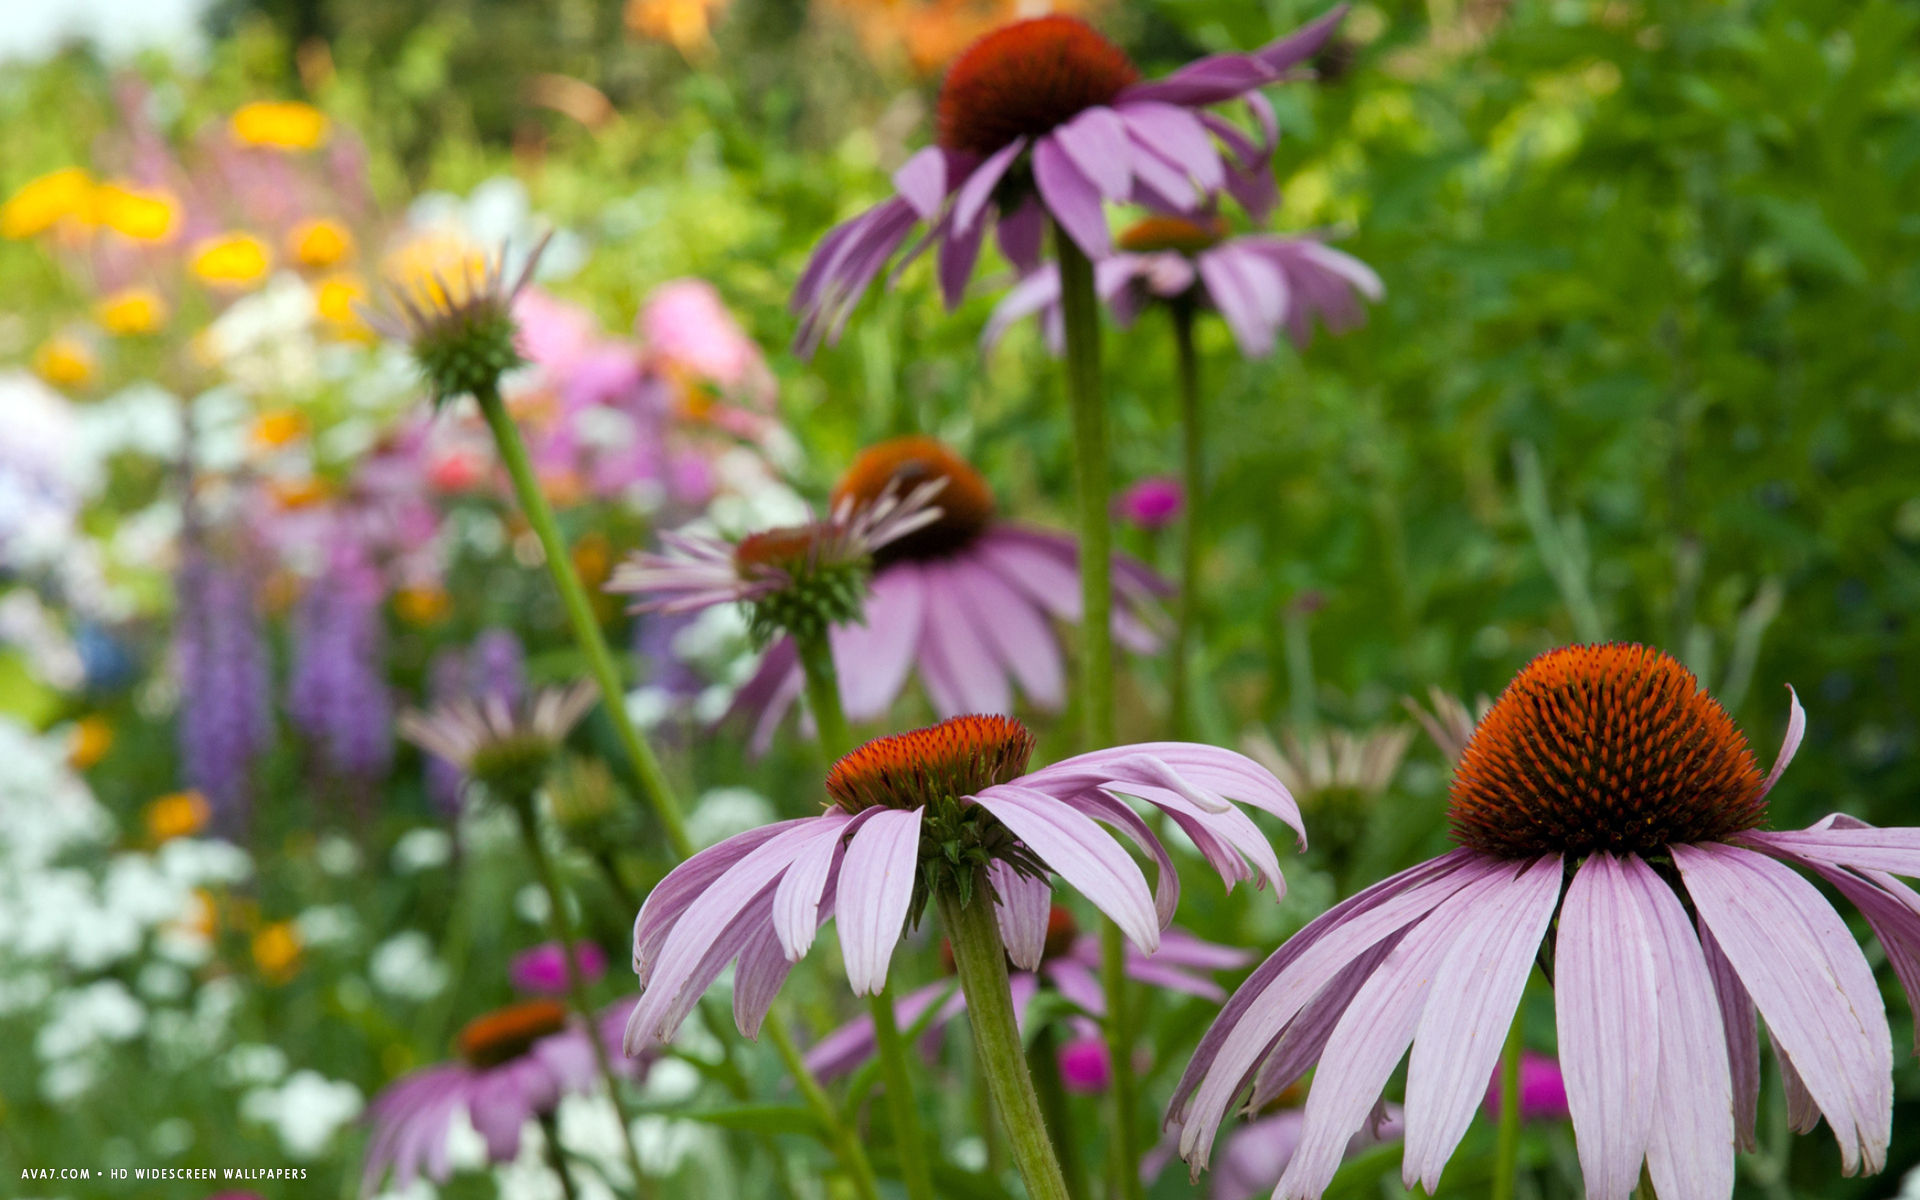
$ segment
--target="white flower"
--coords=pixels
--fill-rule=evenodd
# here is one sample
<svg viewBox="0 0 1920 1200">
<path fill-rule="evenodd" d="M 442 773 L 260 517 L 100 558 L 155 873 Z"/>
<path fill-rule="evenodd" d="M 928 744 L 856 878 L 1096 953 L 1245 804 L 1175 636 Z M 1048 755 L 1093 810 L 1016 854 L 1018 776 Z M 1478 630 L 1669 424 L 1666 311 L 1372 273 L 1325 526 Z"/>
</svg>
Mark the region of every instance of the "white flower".
<svg viewBox="0 0 1920 1200">
<path fill-rule="evenodd" d="M 35 1039 L 35 1051 L 43 1061 L 52 1062 L 80 1056 L 105 1043 L 128 1041 L 138 1035 L 146 1026 L 146 1010 L 121 982 L 107 978 L 68 993 L 53 1006 L 53 1015 L 40 1029 Z"/>
<path fill-rule="evenodd" d="M 244 1095 L 239 1109 L 245 1118 L 273 1126 L 288 1157 L 303 1161 L 311 1161 L 324 1153 L 337 1131 L 357 1117 L 363 1106 L 363 1098 L 358 1088 L 344 1081 L 333 1081 L 307 1068 L 294 1073 L 282 1086 L 257 1088 Z"/>
<path fill-rule="evenodd" d="M 315 858 L 322 871 L 332 876 L 341 877 L 356 873 L 361 867 L 361 852 L 352 841 L 338 834 L 328 834 L 319 841 L 315 849 Z"/>
<path fill-rule="evenodd" d="M 419 1001 L 432 998 L 446 987 L 450 979 L 449 969 L 434 956 L 432 942 L 424 932 L 409 930 L 395 935 L 376 947 L 369 962 L 369 977 L 376 988 L 392 996 Z"/>
<path fill-rule="evenodd" d="M 320 947 L 339 945 L 352 941 L 358 935 L 359 919 L 349 906 L 336 904 L 310 908 L 297 915 L 294 920 L 301 942 L 307 946 Z"/>
<path fill-rule="evenodd" d="M 699 797 L 687 821 L 688 833 L 695 845 L 704 848 L 737 834 L 772 822 L 776 815 L 769 801 L 749 788 L 724 787 L 710 790 Z"/>
<path fill-rule="evenodd" d="M 52 1066 L 41 1076 L 40 1093 L 50 1104 L 63 1105 L 73 1102 L 90 1090 L 98 1080 L 99 1070 L 96 1064 L 90 1060 L 82 1058 L 63 1061 Z"/>
<path fill-rule="evenodd" d="M 174 964 L 163 961 L 151 961 L 142 966 L 136 981 L 140 993 L 150 1000 L 176 1000 L 184 996 L 192 984 L 186 973 Z"/>
<path fill-rule="evenodd" d="M 223 1081 L 231 1086 L 257 1086 L 275 1083 L 284 1077 L 289 1066 L 285 1053 L 279 1047 L 265 1043 L 241 1043 L 231 1048 L 220 1061 L 220 1074 Z"/>
<path fill-rule="evenodd" d="M 423 827 L 409 831 L 397 841 L 392 852 L 393 863 L 396 870 L 409 873 L 435 868 L 446 864 L 451 859 L 452 839 L 443 829 Z"/>
<path fill-rule="evenodd" d="M 225 840 L 182 838 L 167 842 L 158 852 L 159 868 L 169 879 L 182 886 L 189 888 L 212 884 L 232 884 L 245 880 L 252 872 L 252 863 L 246 851 Z"/>
</svg>

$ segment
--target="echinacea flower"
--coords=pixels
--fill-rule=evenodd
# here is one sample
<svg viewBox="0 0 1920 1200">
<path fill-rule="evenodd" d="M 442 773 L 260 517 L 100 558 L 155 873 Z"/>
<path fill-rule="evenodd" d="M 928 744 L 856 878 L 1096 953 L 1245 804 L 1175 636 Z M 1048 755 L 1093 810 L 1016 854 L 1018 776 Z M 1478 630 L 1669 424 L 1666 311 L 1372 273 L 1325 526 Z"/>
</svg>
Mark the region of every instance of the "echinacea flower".
<svg viewBox="0 0 1920 1200">
<path fill-rule="evenodd" d="M 401 714 L 397 727 L 403 737 L 486 785 L 503 789 L 510 797 L 531 795 L 561 745 L 599 696 L 591 681 L 580 681 L 566 688 L 543 688 L 516 702 L 498 692 L 447 701 L 428 711 L 409 710 Z"/>
<path fill-rule="evenodd" d="M 990 228 L 1007 258 L 1024 274 L 1039 266 L 1047 221 L 1055 222 L 1089 258 L 1098 262 L 1112 250 L 1103 202 L 1142 204 L 1157 211 L 1189 215 L 1206 211 L 1221 192 L 1229 192 L 1258 217 L 1274 198 L 1269 160 L 1276 130 L 1272 107 L 1258 89 L 1282 81 L 1325 43 L 1346 11 L 1343 6 L 1257 51 L 1201 58 L 1161 80 L 1144 82 L 1124 52 L 1078 18 L 1055 14 L 1018 21 L 986 35 L 961 54 L 946 75 L 937 105 L 938 142 L 916 153 L 892 177 L 897 194 L 836 227 L 822 239 L 795 289 L 792 306 L 803 317 L 796 342 L 803 353 L 837 337 L 855 304 L 919 224 L 929 231 L 908 257 L 937 246 L 939 282 L 948 307 L 957 305 Z M 1261 132 L 1259 142 L 1208 108 L 1244 98 Z"/>
<path fill-rule="evenodd" d="M 1108 1066 L 1096 1019 L 1106 1016 L 1106 994 L 1099 976 L 1099 937 L 1080 933 L 1068 909 L 1055 904 L 1050 910 L 1037 964 L 1017 962 L 1009 978 L 1016 1018 L 1023 1031 L 1035 1000 L 1047 992 L 1065 999 L 1081 1010 L 1069 1018 L 1071 1038 L 1060 1050 L 1062 1072 L 1072 1090 L 1100 1090 L 1091 1084 Z M 1130 947 L 1125 965 L 1128 977 L 1149 986 L 1219 1002 L 1227 995 L 1207 973 L 1241 968 L 1252 959 L 1247 952 L 1205 941 L 1175 926 L 1164 930 L 1158 948 L 1150 953 Z M 807 1052 L 806 1063 L 819 1079 L 831 1081 L 874 1057 L 876 1047 L 873 1019 L 865 1014 L 827 1034 Z M 896 1002 L 896 1022 L 903 1030 L 921 1021 L 931 1005 L 940 1005 L 927 1024 L 921 1047 L 932 1054 L 944 1027 L 965 1011 L 965 997 L 948 978 L 901 995 Z M 1097 1063 L 1089 1052 L 1089 1044 L 1098 1050 Z"/>
<path fill-rule="evenodd" d="M 1892 1046 L 1885 1009 L 1868 962 L 1833 906 L 1789 865 L 1813 871 L 1863 912 L 1912 999 L 1920 981 L 1920 896 L 1893 875 L 1920 876 L 1920 829 L 1880 829 L 1837 815 L 1799 832 L 1761 832 L 1768 794 L 1798 748 L 1806 721 L 1796 696 L 1779 756 L 1763 778 L 1742 732 L 1681 664 L 1657 650 L 1620 644 L 1563 648 L 1534 659 L 1507 688 L 1475 730 L 1454 774 L 1448 812 L 1458 848 L 1365 890 L 1313 921 L 1252 974 L 1207 1033 L 1175 1094 L 1168 1119 L 1182 1127 L 1181 1152 L 1199 1168 L 1227 1111 L 1250 1086 L 1254 1109 L 1322 1061 L 1309 1093 L 1302 1144 L 1274 1195 L 1317 1198 L 1407 1048 L 1405 1183 L 1433 1189 L 1475 1110 L 1544 940 L 1557 1010 L 1559 1059 L 1588 1196 L 1624 1200 L 1646 1170 L 1662 1200 L 1720 1200 L 1733 1194 L 1735 1146 L 1751 1147 L 1759 1080 L 1756 1015 L 1766 1020 L 1799 1128 L 1824 1115 L 1836 1135 L 1846 1173 L 1883 1167 L 1890 1133 Z"/>
<path fill-rule="evenodd" d="M 524 361 L 516 340 L 515 301 L 531 280 L 549 239 L 544 236 L 527 256 L 515 276 L 507 277 L 505 249 L 491 256 L 478 256 L 467 247 L 426 239 L 396 256 L 386 286 L 391 310 L 362 313 L 369 325 L 382 335 L 407 344 L 432 389 L 436 407 L 461 395 L 496 391 L 501 375 Z"/>
<path fill-rule="evenodd" d="M 1253 359 L 1270 353 L 1283 331 L 1299 347 L 1309 342 L 1316 320 L 1334 334 L 1357 326 L 1363 318 L 1362 299 L 1377 301 L 1385 294 L 1383 284 L 1371 267 L 1311 236 L 1285 237 L 1267 234 L 1232 236 L 1218 217 L 1151 216 L 1120 234 L 1118 251 L 1094 264 L 1096 293 L 1124 326 L 1150 304 L 1188 303 L 1221 314 L 1243 355 Z M 1039 266 L 1005 294 L 984 328 L 980 343 L 989 350 L 1015 322 L 1038 313 L 1049 344 L 1059 349 L 1063 339 L 1058 268 L 1050 263 Z"/>
<path fill-rule="evenodd" d="M 452 1172 L 449 1136 L 463 1114 L 483 1139 L 488 1164 L 510 1162 L 518 1156 L 522 1133 L 529 1120 L 552 1114 L 566 1095 L 591 1093 L 601 1079 L 589 1031 L 558 1002 L 544 999 L 524 1002 L 475 1018 L 457 1036 L 458 1059 L 416 1071 L 397 1080 L 371 1102 L 363 1119 L 372 1127 L 361 1184 L 371 1194 L 391 1172 L 393 1186 L 404 1191 L 420 1175 L 443 1184 Z M 647 1070 L 647 1061 L 624 1059 L 613 1052 L 635 1000 L 628 997 L 595 1014 L 594 1031 L 625 1078 L 637 1078 Z"/>
<path fill-rule="evenodd" d="M 1078 621 L 1081 610 L 1077 545 L 1071 537 L 1001 521 L 988 483 L 970 464 L 932 437 L 913 436 L 890 440 L 864 450 L 835 487 L 836 500 L 864 499 L 929 481 L 942 480 L 940 519 L 878 551 L 862 623 L 839 623 L 828 632 L 847 717 L 854 722 L 874 720 L 888 711 L 915 670 L 938 716 L 1012 711 L 1015 685 L 1038 708 L 1055 712 L 1066 703 L 1064 655 L 1051 621 Z M 772 645 L 759 668 L 737 695 L 733 712 L 752 721 L 755 752 L 769 745 L 775 728 L 803 691 L 803 671 L 792 641 Z M 1123 555 L 1113 559 L 1116 597 L 1112 627 L 1116 642 L 1139 654 L 1156 649 L 1158 639 L 1144 618 L 1168 587 L 1150 569 Z"/>
<path fill-rule="evenodd" d="M 745 604 L 755 638 L 766 642 L 779 633 L 811 635 L 836 624 L 859 620 L 876 556 L 890 545 L 939 524 L 944 510 L 934 506 L 946 483 L 943 479 L 919 480 L 902 489 L 890 486 L 874 497 L 836 496 L 827 519 L 760 531 L 735 541 L 717 537 L 669 533 L 662 535 L 663 552 L 642 552 L 614 570 L 606 590 L 639 596 L 635 611 L 679 615 L 722 604 Z"/>
<path fill-rule="evenodd" d="M 1034 739 L 1019 722 L 1000 716 L 964 716 L 933 727 L 871 741 L 835 763 L 825 785 L 833 801 L 823 813 L 747 831 L 698 853 L 675 869 L 650 893 L 635 924 L 634 964 L 644 992 L 626 1032 L 629 1052 L 671 1037 L 708 986 L 734 962 L 734 1016 L 742 1032 L 754 1036 L 791 967 L 809 949 L 821 924 L 836 916 L 849 985 L 858 995 L 880 992 L 902 934 L 935 892 L 994 906 L 1010 960 L 1027 971 L 1039 967 L 1045 954 L 1054 873 L 1083 894 L 1144 951 L 1154 952 L 1178 902 L 1179 882 L 1166 848 L 1121 796 L 1152 804 L 1183 831 L 1228 885 L 1249 878 L 1281 895 L 1284 885 L 1273 850 L 1255 823 L 1226 798 L 1271 813 L 1299 832 L 1299 812 L 1282 786 L 1256 764 L 1231 751 L 1185 743 L 1150 743 L 1096 751 L 1027 773 Z M 1153 887 L 1103 822 L 1154 860 L 1158 868 Z M 991 885 L 991 898 L 969 889 L 980 870 Z"/>
<path fill-rule="evenodd" d="M 1403 697 L 1402 705 L 1418 722 L 1434 743 L 1451 762 L 1458 763 L 1471 739 L 1478 721 L 1485 716 L 1492 702 L 1484 693 L 1476 696 L 1471 710 L 1463 700 L 1435 685 L 1429 689 L 1429 705 L 1423 709 L 1412 697 Z"/>
</svg>

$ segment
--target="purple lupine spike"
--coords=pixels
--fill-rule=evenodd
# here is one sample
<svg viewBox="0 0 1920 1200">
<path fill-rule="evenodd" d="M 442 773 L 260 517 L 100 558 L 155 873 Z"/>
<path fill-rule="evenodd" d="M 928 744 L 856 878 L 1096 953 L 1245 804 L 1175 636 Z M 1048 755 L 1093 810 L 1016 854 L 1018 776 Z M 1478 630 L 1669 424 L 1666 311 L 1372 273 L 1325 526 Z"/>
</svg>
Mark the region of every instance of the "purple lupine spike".
<svg viewBox="0 0 1920 1200">
<path fill-rule="evenodd" d="M 509 629 L 494 627 L 483 631 L 476 637 L 467 656 L 469 693 L 477 697 L 497 698 L 516 707 L 524 697 L 526 688 L 525 654 L 520 638 Z"/>
<path fill-rule="evenodd" d="M 390 765 L 393 748 L 393 704 L 384 673 L 384 633 L 381 610 L 384 587 L 377 571 L 355 552 L 337 555 L 333 570 L 311 587 L 295 613 L 295 660 L 289 684 L 288 710 L 296 726 L 315 742 L 327 771 L 356 780 L 382 777 Z"/>
<path fill-rule="evenodd" d="M 198 549 L 189 549 L 178 577 L 179 610 L 175 633 L 175 660 L 181 699 L 175 730 L 186 784 L 205 795 L 214 809 L 214 828 L 231 835 L 244 826 L 251 795 L 251 770 L 271 738 L 272 722 L 269 707 L 270 672 L 261 619 L 249 576 L 234 565 L 216 562 Z"/>
</svg>

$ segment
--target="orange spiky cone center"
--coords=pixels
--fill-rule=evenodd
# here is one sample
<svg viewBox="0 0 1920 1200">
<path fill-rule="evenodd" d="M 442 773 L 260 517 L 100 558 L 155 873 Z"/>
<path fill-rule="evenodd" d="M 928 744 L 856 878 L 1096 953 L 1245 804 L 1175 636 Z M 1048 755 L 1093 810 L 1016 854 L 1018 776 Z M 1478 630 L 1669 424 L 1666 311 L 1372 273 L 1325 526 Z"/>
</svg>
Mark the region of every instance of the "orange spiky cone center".
<svg viewBox="0 0 1920 1200">
<path fill-rule="evenodd" d="M 938 801 L 974 794 L 985 788 L 1020 777 L 1034 748 L 1034 737 L 1018 720 L 998 715 L 971 715 L 952 718 L 931 727 L 883 737 L 866 743 L 833 764 L 825 785 L 838 807 L 852 814 L 874 806 L 908 809 L 926 807 Z"/>
<path fill-rule="evenodd" d="M 462 1028 L 457 1038 L 459 1052 L 468 1063 L 481 1068 L 497 1066 L 526 1054 L 536 1042 L 566 1029 L 567 1009 L 556 1001 L 543 999 L 529 1001 L 493 1011 L 476 1018 Z"/>
<path fill-rule="evenodd" d="M 1083 21 L 1067 16 L 1051 15 L 1016 22 L 982 36 L 953 63 L 942 86 L 936 113 L 939 143 L 948 149 L 988 156 L 1019 137 L 1042 135 L 1091 107 L 1109 104 L 1140 75 L 1125 53 Z"/>
<path fill-rule="evenodd" d="M 932 500 L 942 513 L 938 520 L 876 550 L 874 560 L 879 567 L 895 561 L 936 559 L 948 556 L 972 543 L 992 522 L 995 510 L 994 496 L 983 476 L 961 457 L 935 438 L 916 435 L 883 441 L 862 451 L 835 487 L 831 499 L 836 506 L 847 500 L 870 505 L 891 488 L 896 495 L 905 496 L 918 486 L 940 478 L 946 483 Z"/>
<path fill-rule="evenodd" d="M 1562 648 L 1536 658 L 1513 680 L 1475 730 L 1454 773 L 1448 813 L 1454 838 L 1465 847 L 1504 857 L 1531 857 L 1546 853 L 1656 853 L 1669 844 L 1719 840 L 1759 825 L 1766 815 L 1762 777 L 1744 734 L 1683 665 L 1660 651 L 1636 645 L 1612 644 Z"/>
<path fill-rule="evenodd" d="M 804 566 L 814 555 L 819 536 L 819 528 L 809 525 L 775 528 L 755 533 L 744 538 L 735 546 L 734 561 L 742 576 L 749 576 L 755 568 L 766 567 L 788 570 Z"/>
<path fill-rule="evenodd" d="M 1157 215 L 1144 218 L 1125 229 L 1116 240 L 1121 249 L 1135 253 L 1150 253 L 1160 251 L 1174 251 L 1191 256 L 1211 248 L 1226 238 L 1230 232 L 1224 221 L 1217 217 L 1186 218 L 1173 216 Z"/>
</svg>

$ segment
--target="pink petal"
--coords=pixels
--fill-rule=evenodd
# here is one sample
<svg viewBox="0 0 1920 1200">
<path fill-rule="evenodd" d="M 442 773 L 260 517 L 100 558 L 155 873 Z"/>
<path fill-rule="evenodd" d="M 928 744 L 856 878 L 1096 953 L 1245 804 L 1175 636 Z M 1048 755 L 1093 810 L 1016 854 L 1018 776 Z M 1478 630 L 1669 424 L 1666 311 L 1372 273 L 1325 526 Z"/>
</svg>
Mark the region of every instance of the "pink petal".
<svg viewBox="0 0 1920 1200">
<path fill-rule="evenodd" d="M 635 921 L 633 963 L 642 987 L 647 986 L 659 948 L 687 908 L 734 865 L 774 837 L 802 826 L 811 826 L 817 818 L 802 818 L 749 830 L 696 853 L 669 873 L 648 895 Z"/>
<path fill-rule="evenodd" d="M 1105 199 L 1122 202 L 1127 196 L 1131 179 L 1130 154 L 1126 127 L 1121 117 L 1110 108 L 1097 106 L 1085 110 L 1056 130 L 1053 138 L 1085 178 L 1091 181 Z"/>
<path fill-rule="evenodd" d="M 954 231 L 963 234 L 970 232 L 976 221 L 991 199 L 994 191 L 1021 152 L 1026 148 L 1027 139 L 1020 136 L 976 166 L 958 190 L 952 213 Z"/>
<path fill-rule="evenodd" d="M 836 904 L 843 953 L 849 983 L 857 995 L 875 994 L 885 986 L 889 963 L 909 912 L 917 870 L 922 809 L 877 811 L 849 844 L 843 857 Z"/>
<path fill-rule="evenodd" d="M 1626 1200 L 1635 1189 L 1652 1130 L 1660 1058 L 1656 967 L 1651 938 L 1624 867 L 1610 854 L 1597 851 L 1580 867 L 1565 895 L 1556 945 L 1554 986 L 1561 1063 L 1582 1171 L 1591 1200 Z"/>
<path fill-rule="evenodd" d="M 935 220 L 948 193 L 946 152 L 937 146 L 928 146 L 916 153 L 893 174 L 893 181 L 897 192 L 910 203 L 920 220 L 930 222 Z"/>
<path fill-rule="evenodd" d="M 1009 959 L 1020 969 L 1033 970 L 1039 966 L 1044 953 L 1052 901 L 1052 889 L 1048 879 L 1021 874 L 1002 861 L 996 860 L 988 867 L 989 879 L 994 889 L 997 919 Z"/>
<path fill-rule="evenodd" d="M 1158 945 L 1159 925 L 1151 896 L 1141 870 L 1111 836 L 1089 818 L 1043 792 L 1008 783 L 983 790 L 972 799 L 1003 822 L 1032 853 L 1111 918 L 1134 943 L 1149 951 Z"/>
<path fill-rule="evenodd" d="M 1432 984 L 1432 999 L 1420 1017 L 1409 1065 L 1406 1100 L 1407 1125 L 1403 1180 L 1410 1189 L 1417 1178 L 1430 1194 L 1437 1191 L 1441 1171 L 1467 1129 L 1484 1093 L 1483 1082 L 1494 1069 L 1526 982 L 1559 899 L 1563 865 L 1559 854 L 1539 858 L 1511 879 L 1500 880 L 1465 918 L 1465 927 L 1458 944 L 1439 967 Z"/>
<path fill-rule="evenodd" d="M 1051 135 L 1036 141 L 1033 160 L 1034 177 L 1040 196 L 1048 211 L 1090 260 L 1098 261 L 1111 252 L 1112 246 L 1099 188 L 1079 169 L 1058 142 L 1057 136 Z"/>
<path fill-rule="evenodd" d="M 836 810 L 830 810 L 818 819 L 822 826 L 813 836 L 796 848 L 792 863 L 781 879 L 774 893 L 771 929 L 789 962 L 797 962 L 811 946 L 821 923 L 820 902 L 833 868 L 840 857 L 843 840 L 857 829 L 872 809 L 850 818 Z"/>
<path fill-rule="evenodd" d="M 1793 688 L 1789 684 L 1790 706 L 1789 724 L 1775 762 L 1764 782 L 1761 794 L 1763 796 L 1769 793 L 1792 760 L 1804 736 L 1806 725 L 1805 713 Z"/>
<path fill-rule="evenodd" d="M 834 626 L 829 633 L 847 717 L 856 722 L 870 721 L 886 714 L 900 694 L 913 663 L 922 632 L 924 607 L 919 567 L 909 562 L 898 562 L 874 574 L 866 602 L 864 624 Z"/>
<path fill-rule="evenodd" d="M 1729 1061 L 1736 1147 L 1750 1152 L 1757 1148 L 1755 1127 L 1760 1076 L 1757 1017 L 1752 1002 L 1734 969 L 1703 922 L 1696 922 L 1696 930 L 1717 998 Z"/>
</svg>

